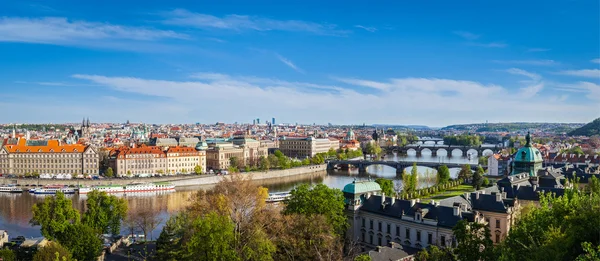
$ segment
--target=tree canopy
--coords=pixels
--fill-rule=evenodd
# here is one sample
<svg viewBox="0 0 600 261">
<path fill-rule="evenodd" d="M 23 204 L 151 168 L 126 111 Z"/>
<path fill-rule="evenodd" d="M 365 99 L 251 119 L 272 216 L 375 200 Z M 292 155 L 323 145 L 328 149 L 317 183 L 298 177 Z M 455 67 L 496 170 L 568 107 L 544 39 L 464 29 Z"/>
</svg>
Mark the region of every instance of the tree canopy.
<svg viewBox="0 0 600 261">
<path fill-rule="evenodd" d="M 450 173 L 449 168 L 445 165 L 440 165 L 442 166 L 438 167 L 437 174 L 437 184 L 446 184 L 450 179 Z"/>
<path fill-rule="evenodd" d="M 127 201 L 123 198 L 119 198 L 113 195 L 109 195 L 105 192 L 94 190 L 87 194 L 87 199 L 86 203 L 87 209 L 83 216 L 82 221 L 84 224 L 89 226 L 103 234 L 111 233 L 111 234 L 116 235 L 120 234 L 121 222 L 126 217 L 128 208 Z"/>
<path fill-rule="evenodd" d="M 447 136 L 443 137 L 444 145 L 452 145 L 471 146 L 478 146 L 482 144 L 482 143 L 479 136 L 478 135 L 474 135 L 462 134 L 464 135 Z"/>
<path fill-rule="evenodd" d="M 568 133 L 569 136 L 587 136 L 600 135 L 600 118 L 598 118 L 587 124 Z"/>
<path fill-rule="evenodd" d="M 33 261 L 70 261 L 74 260 L 70 251 L 61 245 L 57 242 L 51 241 L 45 246 L 36 252 L 36 253 L 33 257 Z"/>
<path fill-rule="evenodd" d="M 58 191 L 54 197 L 47 197 L 44 201 L 36 203 L 32 208 L 33 216 L 29 223 L 32 225 L 37 225 L 41 226 L 41 232 L 43 236 L 50 240 L 55 239 L 65 232 L 70 225 L 73 224 L 79 223 L 80 219 L 80 215 L 78 211 L 73 208 L 73 204 L 71 200 L 66 198 L 64 194 Z"/>
<path fill-rule="evenodd" d="M 383 178 L 378 178 L 374 181 L 379 184 L 381 188 L 383 193 L 385 193 L 386 196 L 394 196 L 394 184 L 392 180 Z"/>
</svg>

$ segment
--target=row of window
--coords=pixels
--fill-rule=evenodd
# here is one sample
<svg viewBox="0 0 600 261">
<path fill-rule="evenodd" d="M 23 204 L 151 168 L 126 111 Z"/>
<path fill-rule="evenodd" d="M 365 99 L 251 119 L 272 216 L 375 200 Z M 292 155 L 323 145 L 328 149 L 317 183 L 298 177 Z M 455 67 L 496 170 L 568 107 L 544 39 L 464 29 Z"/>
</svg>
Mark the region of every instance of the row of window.
<svg viewBox="0 0 600 261">
<path fill-rule="evenodd" d="M 9 154 L 9 157 L 16 158 L 81 158 L 82 156 L 87 157 L 97 157 L 97 154 L 87 154 L 83 155 L 82 153 L 54 153 L 50 154 Z"/>
<path fill-rule="evenodd" d="M 386 233 L 392 236 L 391 224 L 387 223 L 385 225 L 385 232 L 383 229 L 383 224 L 380 220 L 377 224 L 377 231 Z M 411 229 L 407 227 L 405 230 L 404 240 L 411 240 Z M 401 236 L 401 229 L 399 225 L 395 225 L 395 236 L 400 239 Z M 416 242 L 423 242 L 421 236 L 421 231 L 416 229 Z M 427 244 L 433 244 L 433 233 L 427 233 Z M 443 234 L 440 239 L 441 243 L 441 247 L 446 245 L 446 238 Z M 371 218 L 369 221 L 369 229 L 374 230 L 374 222 Z M 361 236 L 363 242 L 368 242 L 365 239 L 365 234 L 364 229 Z M 362 228 L 365 228 L 366 218 L 362 218 Z M 373 240 L 372 235 L 370 235 L 369 243 L 373 245 Z M 382 246 L 381 245 L 381 237 L 379 237 L 378 245 Z"/>
<path fill-rule="evenodd" d="M 42 160 L 13 160 L 13 163 L 19 164 L 34 163 L 78 163 L 83 161 L 80 159 L 44 159 Z M 97 159 L 86 159 L 85 162 L 96 162 L 99 160 Z M 2 162 L 6 163 L 8 161 L 4 160 Z"/>
</svg>

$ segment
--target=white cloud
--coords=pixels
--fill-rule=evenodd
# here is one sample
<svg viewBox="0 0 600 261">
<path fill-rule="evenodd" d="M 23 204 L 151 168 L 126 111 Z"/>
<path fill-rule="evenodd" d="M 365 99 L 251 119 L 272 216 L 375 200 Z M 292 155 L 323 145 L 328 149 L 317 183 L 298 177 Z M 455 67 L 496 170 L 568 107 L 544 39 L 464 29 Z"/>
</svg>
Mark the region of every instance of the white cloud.
<svg viewBox="0 0 600 261">
<path fill-rule="evenodd" d="M 467 40 L 474 40 L 479 38 L 481 36 L 470 32 L 464 31 L 454 31 L 453 33 L 466 39 Z"/>
<path fill-rule="evenodd" d="M 558 72 L 558 74 L 573 76 L 583 77 L 594 78 L 600 78 L 600 70 L 598 69 L 583 69 L 579 70 L 566 70 Z"/>
<path fill-rule="evenodd" d="M 349 31 L 338 29 L 336 25 L 296 20 L 277 20 L 268 18 L 253 16 L 232 14 L 219 17 L 207 14 L 196 13 L 183 9 L 176 9 L 167 13 L 164 23 L 173 25 L 188 26 L 199 28 L 206 28 L 230 30 L 278 31 L 305 32 L 323 35 L 347 35 Z"/>
<path fill-rule="evenodd" d="M 373 27 L 366 26 L 360 25 L 355 25 L 356 29 L 357 28 L 363 29 L 370 32 L 376 32 L 377 30 L 377 28 Z"/>
<path fill-rule="evenodd" d="M 531 52 L 544 52 L 549 51 L 552 49 L 544 48 L 530 48 L 526 51 Z"/>
<path fill-rule="evenodd" d="M 600 63 L 600 58 L 596 58 L 598 59 L 594 59 L 589 62 L 596 63 Z"/>
<path fill-rule="evenodd" d="M 525 65 L 544 66 L 550 66 L 559 65 L 560 63 L 553 60 L 493 60 L 491 61 L 495 63 L 506 64 L 520 64 Z"/>
<path fill-rule="evenodd" d="M 519 95 L 522 97 L 529 98 L 534 96 L 540 92 L 544 88 L 544 84 L 545 83 L 541 82 L 542 78 L 539 74 L 529 72 L 521 69 L 515 68 L 511 68 L 506 70 L 506 72 L 511 74 L 518 75 L 522 75 L 531 79 L 526 81 L 520 81 L 526 85 L 526 86 L 519 89 Z"/>
<path fill-rule="evenodd" d="M 236 76 L 214 73 L 199 73 L 192 76 L 193 80 L 185 81 L 172 81 L 126 77 L 111 77 L 99 75 L 73 75 L 74 78 L 101 85 L 122 93 L 122 97 L 153 97 L 146 107 L 157 108 L 163 104 L 169 104 L 170 110 L 178 112 L 163 119 L 147 113 L 134 116 L 146 122 L 214 122 L 218 121 L 239 122 L 258 117 L 276 117 L 282 121 L 306 123 L 358 123 L 423 124 L 437 126 L 461 122 L 504 121 L 587 121 L 595 115 L 589 109 L 590 103 L 565 104 L 560 102 L 549 103 L 547 99 L 532 99 L 519 95 L 499 85 L 449 79 L 423 78 L 394 78 L 384 81 L 375 81 L 352 78 L 348 79 L 340 78 L 336 80 L 351 85 L 346 87 L 300 82 L 292 82 L 267 78 Z M 378 92 L 363 92 L 359 87 L 378 88 Z M 219 113 L 211 113 L 217 108 Z"/>
<path fill-rule="evenodd" d="M 491 42 L 489 43 L 469 43 L 474 46 L 475 46 L 491 48 L 504 48 L 508 46 L 507 44 L 499 42 Z"/>
<path fill-rule="evenodd" d="M 164 39 L 186 39 L 187 35 L 181 34 L 171 31 L 160 30 L 109 24 L 80 21 L 72 21 L 62 17 L 25 18 L 17 17 L 2 17 L 0 20 L 0 41 L 9 42 L 22 42 L 52 44 L 83 44 L 99 40 L 111 39 L 116 40 L 149 41 Z"/>
<path fill-rule="evenodd" d="M 583 82 L 578 82 L 574 84 L 558 84 L 556 89 L 559 90 L 570 92 L 581 93 L 587 93 L 586 97 L 590 99 L 591 100 L 600 101 L 600 85 L 590 82 L 585 82 L 581 81 Z M 596 104 L 596 107 L 600 109 L 600 105 Z"/>
<path fill-rule="evenodd" d="M 509 68 L 511 69 L 507 69 L 506 72 L 517 75 L 522 75 L 527 77 L 534 81 L 539 81 L 541 78 L 542 77 L 538 74 L 532 73 L 521 69 L 515 68 Z"/>
<path fill-rule="evenodd" d="M 304 73 L 304 71 L 295 65 L 293 62 L 286 58 L 278 54 L 276 54 L 277 58 L 283 63 L 294 70 L 301 73 Z"/>
</svg>

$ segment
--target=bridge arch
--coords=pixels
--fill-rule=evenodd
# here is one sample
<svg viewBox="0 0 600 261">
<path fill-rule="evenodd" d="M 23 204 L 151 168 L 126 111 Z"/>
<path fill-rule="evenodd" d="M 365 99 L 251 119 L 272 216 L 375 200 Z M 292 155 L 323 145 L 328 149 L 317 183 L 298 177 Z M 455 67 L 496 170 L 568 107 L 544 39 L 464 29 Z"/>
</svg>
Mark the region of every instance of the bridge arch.
<svg viewBox="0 0 600 261">
<path fill-rule="evenodd" d="M 471 149 L 467 150 L 466 154 L 469 155 L 477 157 L 479 157 L 479 152 L 475 149 Z"/>
<path fill-rule="evenodd" d="M 494 152 L 490 149 L 485 149 L 484 151 L 483 149 L 482 155 L 485 156 L 490 156 L 494 154 Z"/>
<path fill-rule="evenodd" d="M 445 148 L 440 148 L 439 150 L 438 148 L 436 152 L 438 156 L 440 156 L 440 152 L 446 153 L 445 154 L 447 157 L 449 152 L 447 151 L 449 150 L 443 149 Z"/>
<path fill-rule="evenodd" d="M 439 145 L 443 145 L 444 144 L 443 140 L 439 140 L 441 141 L 437 141 L 436 144 Z"/>
<path fill-rule="evenodd" d="M 456 148 L 451 150 L 449 155 L 455 156 L 459 155 L 457 156 L 463 156 L 463 151 L 460 149 Z"/>
<path fill-rule="evenodd" d="M 409 154 L 415 154 L 416 156 L 417 152 L 416 149 L 412 148 L 410 148 L 407 150 L 407 154 L 411 153 Z"/>
<path fill-rule="evenodd" d="M 435 145 L 436 143 L 436 141 L 430 140 L 426 140 L 428 141 L 423 141 L 423 145 Z"/>
<path fill-rule="evenodd" d="M 433 151 L 431 149 L 427 148 L 423 148 L 421 151 L 421 155 L 424 153 L 430 155 L 434 154 L 433 153 Z"/>
</svg>

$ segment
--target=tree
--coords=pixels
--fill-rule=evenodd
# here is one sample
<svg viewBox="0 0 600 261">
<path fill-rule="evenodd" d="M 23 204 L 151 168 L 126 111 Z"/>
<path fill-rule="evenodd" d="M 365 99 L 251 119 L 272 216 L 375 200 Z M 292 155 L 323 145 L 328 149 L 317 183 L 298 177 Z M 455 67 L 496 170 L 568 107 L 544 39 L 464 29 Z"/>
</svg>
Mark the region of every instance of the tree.
<svg viewBox="0 0 600 261">
<path fill-rule="evenodd" d="M 38 225 L 41 226 L 41 232 L 43 236 L 50 240 L 55 239 L 63 233 L 65 232 L 69 225 L 79 223 L 80 219 L 80 215 L 78 211 L 73 208 L 71 200 L 66 198 L 64 194 L 58 191 L 54 197 L 47 197 L 44 201 L 36 203 L 32 208 L 33 216 L 29 223 L 34 226 Z"/>
<path fill-rule="evenodd" d="M 187 231 L 192 229 L 188 227 L 192 224 L 189 219 L 189 215 L 185 212 L 181 212 L 170 217 L 167 221 L 156 242 L 157 252 L 157 260 L 182 260 L 185 253 L 182 247 L 183 238 Z"/>
<path fill-rule="evenodd" d="M 333 148 L 330 148 L 327 153 L 327 156 L 330 158 L 332 158 L 336 156 L 337 155 L 337 151 Z"/>
<path fill-rule="evenodd" d="M 102 251 L 102 241 L 99 234 L 92 228 L 83 224 L 80 223 L 68 225 L 68 226 L 64 233 L 62 233 L 58 239 L 59 243 L 66 248 L 72 253 L 74 259 L 81 261 L 95 261 Z"/>
<path fill-rule="evenodd" d="M 277 156 L 273 154 L 269 154 L 268 157 L 269 165 L 271 169 L 280 167 L 279 166 L 279 160 Z"/>
<path fill-rule="evenodd" d="M 493 243 L 491 239 L 491 233 L 489 227 L 485 223 L 469 222 L 463 219 L 458 222 L 452 230 L 456 239 L 457 245 L 454 251 L 458 260 L 471 260 L 492 261 L 497 260 Z"/>
<path fill-rule="evenodd" d="M 270 161 L 265 156 L 261 156 L 259 160 L 259 164 L 260 168 L 262 171 L 266 171 L 270 169 Z"/>
<path fill-rule="evenodd" d="M 284 214 L 301 214 L 309 216 L 316 215 L 324 215 L 332 226 L 337 235 L 342 235 L 346 230 L 348 226 L 344 210 L 344 196 L 341 190 L 327 187 L 325 184 L 318 184 L 310 189 L 309 184 L 302 184 L 291 191 L 291 196 L 288 201 L 287 201 L 283 211 Z"/>
<path fill-rule="evenodd" d="M 598 245 L 595 250 L 593 246 L 594 245 L 589 242 L 585 242 L 581 244 L 583 249 L 584 249 L 585 253 L 578 256 L 576 260 L 577 261 L 596 261 L 600 260 L 600 245 Z"/>
<path fill-rule="evenodd" d="M 110 167 L 109 166 L 106 170 L 105 175 L 106 177 L 111 178 L 114 176 L 114 172 L 112 168 Z"/>
<path fill-rule="evenodd" d="M 593 174 L 589 179 L 586 188 L 586 192 L 590 193 L 591 194 L 600 194 L 600 179 L 596 178 L 595 174 L 594 176 Z"/>
<path fill-rule="evenodd" d="M 274 154 L 277 158 L 281 158 L 286 156 L 279 150 L 276 150 L 274 153 Z"/>
<path fill-rule="evenodd" d="M 200 165 L 196 165 L 194 168 L 194 173 L 197 175 L 201 175 L 203 173 L 202 168 Z"/>
<path fill-rule="evenodd" d="M 437 184 L 446 184 L 450 179 L 450 172 L 447 166 L 446 165 L 442 165 L 438 168 L 437 175 Z"/>
<path fill-rule="evenodd" d="M 74 260 L 70 251 L 61 245 L 57 242 L 51 241 L 45 246 L 37 251 L 33 257 L 33 261 L 70 261 Z"/>
<path fill-rule="evenodd" d="M 138 211 L 134 217 L 134 221 L 136 225 L 144 234 L 145 241 L 147 238 L 150 233 L 150 240 L 152 240 L 152 231 L 159 225 L 162 220 L 158 216 L 159 213 L 155 212 L 150 209 L 143 209 Z"/>
<path fill-rule="evenodd" d="M 394 194 L 394 185 L 393 181 L 388 179 L 382 178 L 378 178 L 374 181 L 379 184 L 383 193 L 388 196 L 393 196 Z"/>
<path fill-rule="evenodd" d="M 82 220 L 83 224 L 90 226 L 102 234 L 110 233 L 114 235 L 120 235 L 121 222 L 126 218 L 128 207 L 127 201 L 123 198 L 119 198 L 113 195 L 109 195 L 105 192 L 101 192 L 93 189 L 87 196 L 86 205 L 87 209 L 83 216 Z"/>
<path fill-rule="evenodd" d="M 240 258 L 236 252 L 232 247 L 233 241 L 235 240 L 234 225 L 228 217 L 220 215 L 214 212 L 211 212 L 204 216 L 197 218 L 193 223 L 191 229 L 194 231 L 190 240 L 186 245 L 186 251 L 183 260 L 197 260 L 201 261 L 218 260 L 240 260 Z"/>
<path fill-rule="evenodd" d="M 354 259 L 354 261 L 370 261 L 372 260 L 370 256 L 367 254 L 363 254 L 356 256 Z"/>
<path fill-rule="evenodd" d="M 484 177 L 482 182 L 482 186 L 484 187 L 488 187 L 490 183 L 488 178 L 486 177 Z"/>
<path fill-rule="evenodd" d="M 12 250 L 8 249 L 0 249 L 0 260 L 5 261 L 16 261 L 16 255 Z"/>
<path fill-rule="evenodd" d="M 453 252 L 451 248 L 439 248 L 434 245 L 432 245 L 427 248 L 420 251 L 415 255 L 415 260 L 420 261 L 455 261 L 456 257 Z"/>
<path fill-rule="evenodd" d="M 129 170 L 127 170 L 126 174 L 129 176 L 133 175 L 131 174 L 133 173 Z"/>
<path fill-rule="evenodd" d="M 301 163 L 302 163 L 303 166 L 307 166 L 311 164 L 311 163 L 310 159 L 306 158 L 304 159 L 303 159 Z"/>
<path fill-rule="evenodd" d="M 479 157 L 478 161 L 479 165 L 483 166 L 487 166 L 488 162 L 488 158 L 490 157 L 487 156 L 483 156 Z"/>
<path fill-rule="evenodd" d="M 478 166 L 477 170 L 473 176 L 472 183 L 473 187 L 477 190 L 480 190 L 483 183 L 483 177 L 484 171 L 482 167 L 480 166 Z"/>
<path fill-rule="evenodd" d="M 471 177 L 472 173 L 470 166 L 468 164 L 464 164 L 458 174 L 458 178 L 464 182 L 465 182 Z"/>
</svg>

